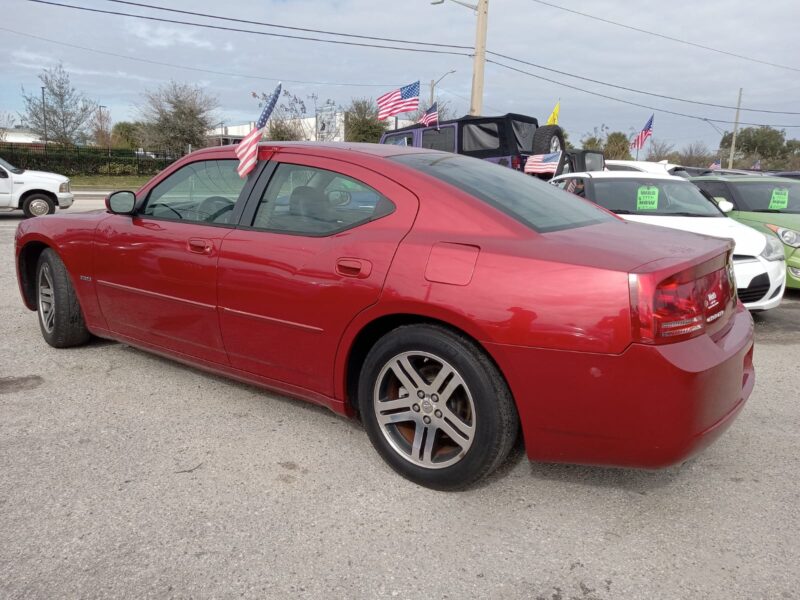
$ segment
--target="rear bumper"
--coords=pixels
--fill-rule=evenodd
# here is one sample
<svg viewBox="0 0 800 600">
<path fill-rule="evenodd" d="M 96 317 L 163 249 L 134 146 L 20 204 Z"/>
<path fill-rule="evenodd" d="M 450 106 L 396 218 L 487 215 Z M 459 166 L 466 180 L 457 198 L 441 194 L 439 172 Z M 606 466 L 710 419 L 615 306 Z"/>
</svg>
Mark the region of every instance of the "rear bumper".
<svg viewBox="0 0 800 600">
<path fill-rule="evenodd" d="M 755 379 L 752 361 L 753 345 L 753 323 L 749 313 L 739 304 L 730 329 L 717 343 L 707 336 L 664 346 L 633 344 L 620 355 L 605 355 L 486 344 L 491 352 L 496 352 L 517 402 L 528 456 L 531 460 L 625 467 L 659 468 L 682 462 L 714 441 L 733 421 L 752 392 Z"/>
</svg>

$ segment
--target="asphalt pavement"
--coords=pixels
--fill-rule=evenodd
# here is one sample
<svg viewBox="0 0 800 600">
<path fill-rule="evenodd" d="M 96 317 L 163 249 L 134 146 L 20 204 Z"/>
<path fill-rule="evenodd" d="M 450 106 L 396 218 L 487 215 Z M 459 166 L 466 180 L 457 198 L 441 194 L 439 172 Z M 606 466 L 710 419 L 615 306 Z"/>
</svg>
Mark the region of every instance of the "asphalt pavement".
<svg viewBox="0 0 800 600">
<path fill-rule="evenodd" d="M 120 344 L 102 341 L 68 351 L 49 348 L 40 337 L 36 315 L 21 306 L 13 266 L 13 233 L 21 216 L 0 213 L 0 546 L 0 598 L 379 598 L 686 599 L 800 599 L 800 294 L 791 294 L 780 308 L 756 316 L 756 388 L 748 404 L 730 430 L 702 454 L 679 467 L 656 472 L 531 463 L 518 452 L 505 467 L 474 490 L 445 494 L 417 487 L 394 474 L 375 453 L 360 426 L 314 406 L 216 377 Z M 70 212 L 102 206 L 101 196 L 79 197 Z"/>
</svg>

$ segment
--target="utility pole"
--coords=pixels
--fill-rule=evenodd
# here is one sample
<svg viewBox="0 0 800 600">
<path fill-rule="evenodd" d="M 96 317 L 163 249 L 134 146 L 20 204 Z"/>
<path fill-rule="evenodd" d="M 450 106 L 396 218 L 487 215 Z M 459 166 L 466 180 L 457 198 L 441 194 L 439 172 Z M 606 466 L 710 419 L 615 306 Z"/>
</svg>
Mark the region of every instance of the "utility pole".
<svg viewBox="0 0 800 600">
<path fill-rule="evenodd" d="M 478 0 L 477 5 L 461 0 L 450 0 L 455 3 L 466 7 L 476 12 L 477 16 L 475 49 L 470 107 L 470 115 L 476 116 L 481 114 L 483 101 L 484 76 L 488 19 L 488 0 Z M 443 4 L 446 0 L 430 0 L 433 5 Z"/>
<path fill-rule="evenodd" d="M 484 74 L 486 55 L 486 44 L 488 20 L 488 0 L 478 0 L 477 11 L 476 37 L 474 61 L 470 111 L 470 115 L 480 115 L 482 112 L 484 81 Z"/>
<path fill-rule="evenodd" d="M 42 112 L 44 133 L 44 137 L 45 153 L 46 153 L 48 139 L 47 132 L 46 110 L 45 99 L 45 86 L 41 86 L 42 98 Z"/>
<path fill-rule="evenodd" d="M 736 141 L 738 129 L 740 114 L 740 110 L 742 94 L 742 88 L 740 88 L 738 96 L 737 106 L 735 120 L 734 128 L 732 136 L 731 148 L 728 165 L 729 170 L 733 168 L 733 164 L 736 146 Z"/>
</svg>

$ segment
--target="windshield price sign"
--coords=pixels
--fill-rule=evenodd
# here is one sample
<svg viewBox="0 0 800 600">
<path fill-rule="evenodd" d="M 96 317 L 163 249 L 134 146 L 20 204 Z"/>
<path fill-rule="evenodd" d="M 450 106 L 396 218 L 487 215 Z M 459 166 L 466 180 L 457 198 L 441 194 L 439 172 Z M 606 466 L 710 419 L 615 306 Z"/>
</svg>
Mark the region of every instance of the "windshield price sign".
<svg viewBox="0 0 800 600">
<path fill-rule="evenodd" d="M 768 209 L 773 210 L 779 210 L 788 208 L 789 191 L 788 189 L 773 189 L 771 198 Z"/>
<path fill-rule="evenodd" d="M 638 188 L 636 209 L 640 211 L 645 210 L 657 210 L 658 204 L 659 189 L 655 186 L 643 186 Z"/>
</svg>

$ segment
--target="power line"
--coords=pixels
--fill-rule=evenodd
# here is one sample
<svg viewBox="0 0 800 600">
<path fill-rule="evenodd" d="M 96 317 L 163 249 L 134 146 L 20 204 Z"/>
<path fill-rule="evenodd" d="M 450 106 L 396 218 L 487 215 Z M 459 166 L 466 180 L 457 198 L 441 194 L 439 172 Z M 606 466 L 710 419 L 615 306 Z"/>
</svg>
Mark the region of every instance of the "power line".
<svg viewBox="0 0 800 600">
<path fill-rule="evenodd" d="M 655 97 L 692 104 L 724 109 L 736 110 L 736 106 L 716 104 L 649 92 L 606 82 L 574 74 L 509 56 L 499 53 L 486 50 L 488 54 L 507 60 L 520 63 L 547 71 L 571 77 L 577 79 L 622 90 Z M 740 108 L 741 111 L 755 112 L 786 115 L 800 115 L 800 112 L 778 111 L 774 110 L 747 108 Z"/>
<path fill-rule="evenodd" d="M 231 77 L 275 82 L 280 81 L 290 83 L 323 85 L 347 87 L 372 87 L 389 88 L 397 84 L 378 84 L 334 82 L 295 80 L 279 77 L 270 77 L 220 71 L 153 60 L 87 47 L 55 40 L 32 34 L 24 33 L 0 26 L 0 30 L 23 37 L 35 39 L 63 46 L 104 55 L 150 64 Z"/>
<path fill-rule="evenodd" d="M 686 40 L 669 36 L 641 28 L 621 23 L 554 4 L 541 0 L 530 0 L 539 4 L 609 24 L 679 43 L 706 50 L 752 62 L 792 71 L 796 72 L 800 72 L 800 68 L 793 67 L 763 60 L 715 48 Z"/>
<path fill-rule="evenodd" d="M 128 0 L 105 0 L 108 2 L 145 8 L 205 18 L 252 25 L 256 25 L 331 35 L 387 42 L 395 42 L 461 49 L 472 50 L 471 46 L 464 46 L 378 37 L 289 26 L 272 23 L 228 17 L 224 16 L 165 7 Z M 698 105 L 730 110 L 735 110 L 736 106 L 712 103 L 677 97 L 641 90 L 569 73 L 492 51 L 487 51 L 488 54 L 510 61 L 516 62 L 540 69 L 601 85 L 644 95 L 675 101 Z M 800 112 L 782 111 L 751 108 L 740 108 L 744 111 L 786 115 L 800 115 Z"/>
<path fill-rule="evenodd" d="M 414 48 L 340 40 L 334 40 L 305 36 L 292 35 L 281 33 L 249 30 L 223 26 L 190 22 L 143 15 L 106 10 L 59 3 L 46 0 L 27 0 L 30 2 L 82 11 L 128 17 L 146 20 L 198 27 L 209 29 L 252 34 L 271 37 L 319 42 L 333 44 L 373 48 L 388 49 L 429 54 L 449 55 L 470 57 L 471 54 L 449 50 L 440 50 L 424 48 Z"/>
<path fill-rule="evenodd" d="M 630 101 L 585 89 L 566 83 L 548 78 L 489 59 L 487 59 L 487 62 L 515 72 L 564 87 L 607 99 L 626 104 L 643 108 L 657 112 L 708 122 L 712 122 L 728 124 L 733 124 L 733 121 L 714 119 L 663 109 Z M 766 126 L 776 128 L 800 128 L 800 125 L 769 125 L 760 123 L 744 122 L 739 121 L 739 125 L 760 126 L 758 127 Z"/>
<path fill-rule="evenodd" d="M 474 50 L 471 46 L 456 45 L 421 41 L 405 40 L 394 38 L 388 38 L 330 31 L 284 25 L 272 23 L 241 19 L 223 16 L 164 7 L 127 0 L 107 0 L 105 1 L 121 4 L 193 16 L 251 25 L 258 25 L 275 28 L 345 37 L 387 42 L 444 47 L 467 50 Z"/>
</svg>

